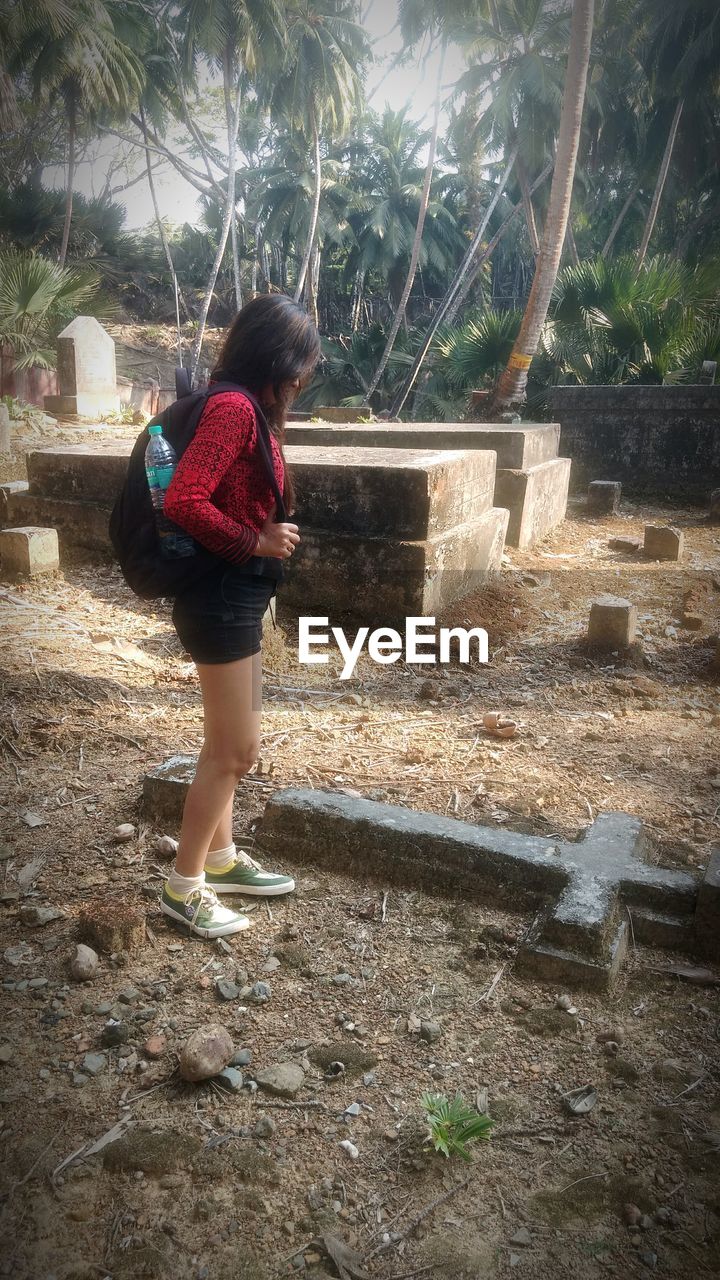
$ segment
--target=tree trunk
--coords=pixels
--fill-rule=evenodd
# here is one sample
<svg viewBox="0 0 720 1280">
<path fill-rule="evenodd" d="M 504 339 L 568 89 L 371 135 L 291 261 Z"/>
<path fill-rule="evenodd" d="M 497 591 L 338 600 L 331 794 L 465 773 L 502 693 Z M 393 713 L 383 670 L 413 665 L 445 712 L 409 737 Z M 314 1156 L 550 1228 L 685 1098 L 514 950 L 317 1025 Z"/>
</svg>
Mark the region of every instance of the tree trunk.
<svg viewBox="0 0 720 1280">
<path fill-rule="evenodd" d="M 367 401 L 374 394 L 384 373 L 403 319 L 417 269 L 429 199 L 434 166 L 438 134 L 442 89 L 442 77 L 444 66 L 446 47 L 444 42 L 438 71 L 433 124 L 416 228 L 409 267 L 401 298 L 378 366 L 368 388 Z"/>
<path fill-rule="evenodd" d="M 425 335 L 412 367 L 400 392 L 392 406 L 391 413 L 393 417 L 400 413 L 410 393 L 436 333 L 440 326 L 446 319 L 449 324 L 452 315 L 465 297 L 465 288 L 470 288 L 479 269 L 492 253 L 507 229 L 522 208 L 522 200 L 513 207 L 477 261 L 475 257 L 488 223 L 506 185 L 516 158 L 516 150 L 511 156 L 500 184 L 477 232 L 452 282 Z M 550 173 L 551 168 L 549 164 L 530 190 L 535 191 Z"/>
<path fill-rule="evenodd" d="M 639 188 L 639 184 L 636 184 L 632 189 L 615 220 L 601 252 L 602 259 L 606 259 L 608 256 L 618 233 L 637 195 Z"/>
<path fill-rule="evenodd" d="M 568 219 L 565 239 L 571 263 L 575 267 L 579 266 L 580 261 L 571 221 L 569 217 Z"/>
<path fill-rule="evenodd" d="M 316 327 L 319 327 L 318 302 L 318 291 L 320 260 L 320 253 L 319 248 L 316 244 L 313 248 L 306 279 L 306 307 Z"/>
<path fill-rule="evenodd" d="M 228 188 L 227 199 L 232 201 L 231 240 L 235 297 L 237 311 L 241 309 L 243 304 L 238 247 L 235 182 L 238 121 L 239 113 L 233 106 L 232 90 L 233 70 L 233 62 L 229 48 L 225 48 L 223 60 L 223 78 L 228 144 Z M 239 101 L 239 87 L 235 86 L 236 101 Z"/>
<path fill-rule="evenodd" d="M 313 247 L 317 227 L 321 194 L 322 175 L 319 132 L 316 114 L 315 103 L 310 103 L 310 114 L 313 137 L 315 173 L 315 189 L 309 230 L 303 259 L 295 290 L 294 301 L 299 302 L 302 296 Z"/>
<path fill-rule="evenodd" d="M 451 323 L 462 306 L 482 267 L 492 254 L 514 219 L 523 210 L 523 203 L 521 199 L 510 211 L 482 253 L 474 261 L 457 296 L 451 305 L 446 322 Z M 553 162 L 550 162 L 529 189 L 531 196 L 538 189 L 551 173 L 553 168 Z M 525 273 L 522 260 L 516 257 L 515 278 L 524 277 Z M 520 292 L 516 284 L 514 294 L 519 296 Z"/>
<path fill-rule="evenodd" d="M 681 98 L 678 102 L 671 125 L 652 200 L 645 227 L 635 269 L 639 272 L 644 262 L 652 233 L 654 228 L 673 153 L 678 128 L 685 100 Z"/>
<path fill-rule="evenodd" d="M 191 319 L 191 314 L 182 291 L 178 283 L 170 248 L 163 223 L 160 215 L 152 169 L 150 151 L 146 148 L 145 152 L 148 184 L 151 196 L 159 235 L 171 275 L 177 286 L 179 302 L 183 308 L 187 319 Z M 143 127 L 143 135 L 147 143 L 147 131 L 144 110 L 141 106 L 140 115 Z"/>
<path fill-rule="evenodd" d="M 490 410 L 491 416 L 521 402 L 525 396 L 529 367 L 537 350 L 558 272 L 569 214 L 580 136 L 593 26 L 594 0 L 574 0 L 571 23 L 569 52 L 554 171 L 547 217 L 541 249 L 521 327 L 506 368 L 499 381 Z"/>
<path fill-rule="evenodd" d="M 190 370 L 193 379 L 199 360 L 209 311 L 218 275 L 226 249 L 231 223 L 235 215 L 234 187 L 235 161 L 235 142 L 239 117 L 240 99 L 239 85 L 235 98 L 234 119 L 234 132 L 231 131 L 231 143 L 228 167 L 228 187 L 226 195 L 226 203 L 220 237 L 203 301 L 198 324 L 198 331 L 192 348 Z"/>
<path fill-rule="evenodd" d="M 260 225 L 258 222 L 255 227 L 255 241 L 251 279 L 251 292 L 254 297 L 257 293 L 258 279 L 259 258 L 261 254 L 261 236 Z"/>
<path fill-rule="evenodd" d="M 364 279 L 364 271 L 359 267 L 356 273 L 351 314 L 351 331 L 353 334 L 358 331 L 362 306 Z"/>
<path fill-rule="evenodd" d="M 529 239 L 534 257 L 538 257 L 540 250 L 540 244 L 526 170 L 522 158 L 518 157 L 516 168 L 522 199 Z"/>
<path fill-rule="evenodd" d="M 76 139 L 76 104 L 74 98 L 71 98 L 68 111 L 68 166 L 64 224 L 60 252 L 58 261 L 61 268 L 65 266 L 69 241 L 72 220 Z"/>
</svg>

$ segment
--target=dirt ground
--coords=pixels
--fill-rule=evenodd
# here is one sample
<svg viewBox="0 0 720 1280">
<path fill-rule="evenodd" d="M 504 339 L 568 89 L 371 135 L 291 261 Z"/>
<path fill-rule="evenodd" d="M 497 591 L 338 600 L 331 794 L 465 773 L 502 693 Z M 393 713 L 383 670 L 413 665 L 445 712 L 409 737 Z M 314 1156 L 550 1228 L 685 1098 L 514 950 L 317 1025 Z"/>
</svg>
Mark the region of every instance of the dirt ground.
<svg viewBox="0 0 720 1280">
<path fill-rule="evenodd" d="M 165 609 L 136 601 L 112 567 L 69 561 L 55 580 L 0 588 L 0 775 L 3 943 L 0 1072 L 5 1243 L 0 1272 L 17 1280 L 268 1278 L 276 1275 L 491 1278 L 514 1274 L 537 1278 L 713 1275 L 720 1266 L 720 982 L 702 987 L 657 969 L 683 957 L 634 949 L 611 999 L 577 993 L 575 1014 L 555 1008 L 559 991 L 514 975 L 513 956 L 528 919 L 300 866 L 296 896 L 252 910 L 253 929 L 221 946 L 184 938 L 162 919 L 155 903 L 166 868 L 152 842 L 162 831 L 140 815 L 143 773 L 174 752 L 196 752 L 201 742 L 200 703 L 192 666 L 182 654 Z M 442 621 L 488 625 L 491 659 L 487 667 L 377 667 L 363 658 L 350 682 L 337 680 L 339 666 L 299 667 L 294 622 L 279 611 L 280 631 L 267 635 L 263 748 L 256 771 L 238 790 L 235 830 L 248 850 L 268 792 L 289 784 L 339 788 L 476 822 L 574 838 L 603 809 L 621 809 L 644 818 L 660 861 L 700 873 L 718 839 L 720 695 L 709 667 L 720 599 L 720 534 L 699 513 L 624 503 L 621 517 L 590 522 L 577 504 L 562 527 L 531 553 L 508 552 L 500 581 Z M 252 1057 L 244 1077 L 279 1062 L 299 1062 L 306 1078 L 292 1101 L 246 1087 L 237 1093 L 178 1081 L 178 1053 L 195 1027 L 220 1022 Z M 81 911 L 89 898 L 119 899 L 147 913 L 140 949 L 103 956 L 95 978 L 80 985 L 68 976 Z M 421 1124 L 423 1092 L 457 1090 L 494 1118 L 492 1139 L 474 1146 L 469 1164 L 427 1150 Z M 642 640 L 633 661 L 622 664 L 587 654 L 582 641 L 591 599 L 606 591 L 635 600 Z M 651 565 L 608 549 L 609 537 L 638 535 L 651 518 L 683 526 L 687 550 L 682 567 Z M 219 998 L 215 984 L 219 977 L 271 985 L 269 1002 Z M 560 1095 L 586 1083 L 596 1086 L 598 1103 L 585 1119 L 569 1116 Z M 484 733 L 481 716 L 494 708 L 518 720 L 517 737 L 501 742 Z M 127 1134 L 94 1155 L 86 1149 L 123 1119 Z M 102 1043 L 108 1017 L 123 1022 L 127 1038 L 115 1048 Z M 125 844 L 113 840 L 117 824 L 130 822 L 136 831 Z M 619 1046 L 615 1057 L 595 1038 L 611 1030 Z M 683 608 L 700 616 L 698 631 L 681 626 Z M 438 1024 L 437 1041 L 418 1033 L 417 1022 Z M 346 1064 L 338 1078 L 325 1075 L 332 1060 Z M 339 1143 L 347 1138 L 360 1152 L 355 1160 Z M 44 907 L 62 913 L 40 925 Z"/>
</svg>

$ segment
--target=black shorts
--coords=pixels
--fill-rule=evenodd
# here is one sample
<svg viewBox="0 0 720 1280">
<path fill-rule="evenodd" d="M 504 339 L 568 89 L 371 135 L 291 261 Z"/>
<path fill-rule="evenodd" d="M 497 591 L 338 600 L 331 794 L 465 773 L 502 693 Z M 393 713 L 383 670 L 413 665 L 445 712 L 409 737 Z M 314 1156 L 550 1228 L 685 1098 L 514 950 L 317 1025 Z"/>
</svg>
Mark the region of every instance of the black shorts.
<svg viewBox="0 0 720 1280">
<path fill-rule="evenodd" d="M 172 615 L 172 620 L 182 645 L 196 663 L 205 664 L 228 663 L 257 654 L 261 650 L 262 618 L 277 587 L 277 580 L 263 575 L 244 573 L 240 569 L 230 568 L 191 588 L 176 599 Z"/>
</svg>

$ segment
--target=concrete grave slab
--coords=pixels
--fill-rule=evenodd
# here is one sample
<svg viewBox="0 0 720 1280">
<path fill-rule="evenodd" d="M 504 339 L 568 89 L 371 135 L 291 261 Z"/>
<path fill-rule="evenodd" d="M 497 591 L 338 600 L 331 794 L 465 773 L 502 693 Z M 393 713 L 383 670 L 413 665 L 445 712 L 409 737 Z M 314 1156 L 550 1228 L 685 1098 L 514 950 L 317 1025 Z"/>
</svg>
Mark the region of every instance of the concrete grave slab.
<svg viewBox="0 0 720 1280">
<path fill-rule="evenodd" d="M 644 526 L 643 554 L 648 558 L 656 560 L 681 561 L 684 553 L 684 535 L 682 531 L 671 526 L 649 524 Z"/>
<path fill-rule="evenodd" d="M 58 396 L 45 396 L 45 410 L 58 416 L 69 415 L 93 416 L 118 410 L 120 406 L 116 377 L 115 345 L 113 340 L 93 316 L 77 316 L 59 335 L 57 341 L 57 362 Z"/>
<path fill-rule="evenodd" d="M 608 595 L 603 595 L 591 603 L 588 628 L 588 642 L 590 646 L 609 651 L 621 650 L 627 648 L 635 642 L 637 631 L 637 608 L 633 603 L 625 599 Z"/>
<path fill-rule="evenodd" d="M 361 424 L 356 421 L 347 424 L 320 422 L 287 423 L 286 440 L 288 445 L 340 446 L 344 447 L 428 449 L 488 449 L 496 452 L 498 468 L 525 469 L 557 457 L 560 429 L 559 423 L 522 424 L 430 423 L 379 423 Z"/>
<path fill-rule="evenodd" d="M 512 909 L 538 910 L 535 926 L 521 948 L 516 964 L 544 980 L 608 990 L 620 969 L 627 948 L 630 912 L 636 940 L 662 946 L 684 946 L 692 936 L 698 884 L 691 875 L 650 864 L 641 820 L 622 813 L 602 813 L 578 841 L 572 842 L 467 824 L 456 819 L 305 788 L 277 792 L 268 802 L 258 837 L 261 847 L 282 861 L 290 857 L 358 875 L 441 893 L 454 893 Z"/>
<path fill-rule="evenodd" d="M 570 460 L 557 458 L 559 424 L 498 424 L 454 423 L 364 424 L 290 423 L 287 428 L 288 443 L 313 444 L 335 450 L 339 447 L 401 449 L 413 450 L 426 445 L 434 449 L 492 450 L 498 456 L 492 505 L 510 510 L 506 542 L 524 549 L 538 541 L 564 519 L 570 478 Z"/>
<path fill-rule="evenodd" d="M 622 488 L 621 482 L 611 481 L 601 481 L 597 480 L 591 482 L 588 487 L 587 500 L 587 510 L 590 515 L 600 516 L 618 513 Z"/>
<path fill-rule="evenodd" d="M 144 814 L 157 826 L 179 824 L 188 790 L 195 774 L 197 763 L 197 757 L 182 755 L 176 755 L 171 757 L 145 775 L 143 782 L 142 807 Z"/>
</svg>

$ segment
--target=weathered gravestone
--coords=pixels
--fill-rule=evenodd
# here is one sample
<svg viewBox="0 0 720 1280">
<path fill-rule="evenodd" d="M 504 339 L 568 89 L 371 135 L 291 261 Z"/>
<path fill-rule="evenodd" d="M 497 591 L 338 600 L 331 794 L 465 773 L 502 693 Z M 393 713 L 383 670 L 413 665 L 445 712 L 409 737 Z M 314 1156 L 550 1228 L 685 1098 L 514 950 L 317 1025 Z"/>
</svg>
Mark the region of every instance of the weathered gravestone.
<svg viewBox="0 0 720 1280">
<path fill-rule="evenodd" d="M 305 789 L 285 789 L 270 797 L 258 835 L 262 850 L 281 861 L 288 857 L 363 877 L 373 875 L 408 888 L 419 886 L 433 892 L 453 893 L 502 907 L 537 911 L 535 923 L 524 940 L 515 963 L 542 980 L 608 990 L 623 963 L 631 933 L 635 941 L 663 947 L 689 947 L 697 942 L 693 919 L 698 899 L 698 884 L 692 875 L 647 863 L 647 843 L 641 820 L 623 813 L 601 813 L 577 843 L 463 823 L 459 820 L 338 794 Z M 715 954 L 720 954 L 720 905 L 709 889 L 703 899 L 703 928 L 706 941 L 715 930 Z"/>
<path fill-rule="evenodd" d="M 45 396 L 44 402 L 47 412 L 59 416 L 71 415 L 94 416 L 116 411 L 120 408 L 116 377 L 115 343 L 94 317 L 78 316 L 59 335 L 57 341 L 57 360 L 58 396 Z"/>
</svg>

